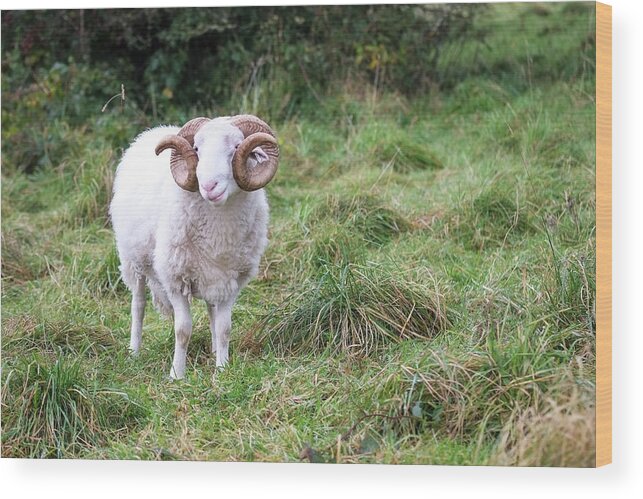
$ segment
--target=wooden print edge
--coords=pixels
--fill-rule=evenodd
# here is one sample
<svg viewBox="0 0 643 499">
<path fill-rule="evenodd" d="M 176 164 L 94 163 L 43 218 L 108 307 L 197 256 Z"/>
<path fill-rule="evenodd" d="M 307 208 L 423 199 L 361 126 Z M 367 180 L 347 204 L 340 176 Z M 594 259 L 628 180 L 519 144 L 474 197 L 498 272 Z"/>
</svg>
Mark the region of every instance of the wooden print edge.
<svg viewBox="0 0 643 499">
<path fill-rule="evenodd" d="M 595 465 L 599 467 L 612 462 L 612 288 L 612 200 L 611 196 L 612 184 L 612 6 L 596 2 L 596 232 L 597 238 L 596 271 L 597 284 L 596 291 L 596 450 Z"/>
</svg>

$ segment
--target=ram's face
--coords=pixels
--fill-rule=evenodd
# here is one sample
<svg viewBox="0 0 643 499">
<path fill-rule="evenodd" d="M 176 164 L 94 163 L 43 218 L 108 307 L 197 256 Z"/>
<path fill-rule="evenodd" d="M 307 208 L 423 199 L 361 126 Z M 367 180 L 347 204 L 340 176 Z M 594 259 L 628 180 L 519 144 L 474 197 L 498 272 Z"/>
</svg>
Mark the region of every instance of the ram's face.
<svg viewBox="0 0 643 499">
<path fill-rule="evenodd" d="M 196 171 L 198 182 L 199 192 L 203 199 L 218 207 L 225 204 L 228 199 L 240 191 L 232 173 L 232 159 L 237 148 L 244 138 L 243 133 L 236 127 L 224 121 L 213 120 L 203 126 L 194 137 L 194 148 L 198 155 L 198 165 Z M 253 150 L 248 159 L 249 166 L 252 167 L 268 159 L 267 154 L 258 146 Z"/>
</svg>

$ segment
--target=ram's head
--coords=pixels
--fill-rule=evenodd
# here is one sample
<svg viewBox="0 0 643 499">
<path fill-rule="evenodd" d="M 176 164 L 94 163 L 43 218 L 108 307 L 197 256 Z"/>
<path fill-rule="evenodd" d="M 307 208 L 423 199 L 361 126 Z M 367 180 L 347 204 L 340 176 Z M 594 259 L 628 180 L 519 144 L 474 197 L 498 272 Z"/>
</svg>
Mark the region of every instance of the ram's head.
<svg viewBox="0 0 643 499">
<path fill-rule="evenodd" d="M 172 150 L 170 166 L 175 182 L 184 190 L 195 192 L 199 191 L 204 198 L 216 204 L 222 203 L 237 190 L 252 191 L 263 188 L 275 175 L 279 160 L 279 148 L 273 130 L 263 121 L 253 115 L 240 115 L 213 119 L 203 118 L 196 118 L 186 123 L 176 135 L 168 135 L 161 140 L 155 149 L 157 155 L 168 148 Z"/>
</svg>

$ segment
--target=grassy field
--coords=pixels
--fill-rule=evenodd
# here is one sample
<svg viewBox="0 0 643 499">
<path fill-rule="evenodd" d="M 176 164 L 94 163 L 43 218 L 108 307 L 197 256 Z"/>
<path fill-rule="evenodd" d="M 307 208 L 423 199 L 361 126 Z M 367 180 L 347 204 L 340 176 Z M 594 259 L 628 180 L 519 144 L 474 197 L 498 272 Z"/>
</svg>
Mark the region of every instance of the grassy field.
<svg viewBox="0 0 643 499">
<path fill-rule="evenodd" d="M 270 242 L 258 277 L 242 293 L 233 312 L 232 362 L 223 372 L 215 372 L 205 307 L 197 302 L 185 381 L 168 380 L 174 340 L 172 326 L 147 305 L 141 357 L 129 358 L 129 294 L 120 281 L 113 236 L 106 214 L 114 171 L 122 151 L 113 137 L 133 137 L 139 132 L 128 114 L 114 107 L 106 123 L 98 108 L 92 121 L 55 128 L 42 138 L 46 167 L 27 175 L 11 165 L 11 130 L 3 130 L 2 201 L 2 457 L 128 459 L 585 466 L 594 464 L 595 294 L 595 120 L 592 6 L 562 5 L 495 5 L 476 22 L 489 32 L 486 45 L 455 46 L 442 61 L 470 71 L 456 87 L 410 99 L 365 85 L 346 85 L 322 101 L 315 116 L 301 115 L 274 125 L 279 134 L 283 158 L 277 177 L 267 188 L 271 205 Z M 232 110 L 263 113 L 260 85 Z"/>
</svg>

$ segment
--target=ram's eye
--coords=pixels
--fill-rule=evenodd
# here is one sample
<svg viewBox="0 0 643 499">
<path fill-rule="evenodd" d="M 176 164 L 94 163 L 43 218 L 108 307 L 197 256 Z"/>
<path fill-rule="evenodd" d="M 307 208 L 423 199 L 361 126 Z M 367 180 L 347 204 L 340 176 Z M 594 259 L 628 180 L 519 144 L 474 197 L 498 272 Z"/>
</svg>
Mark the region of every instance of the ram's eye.
<svg viewBox="0 0 643 499">
<path fill-rule="evenodd" d="M 195 144 L 194 149 L 195 150 L 193 151 L 198 152 L 198 148 Z"/>
</svg>

